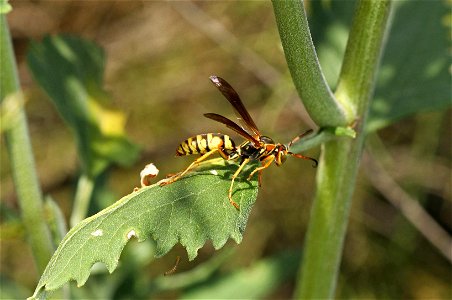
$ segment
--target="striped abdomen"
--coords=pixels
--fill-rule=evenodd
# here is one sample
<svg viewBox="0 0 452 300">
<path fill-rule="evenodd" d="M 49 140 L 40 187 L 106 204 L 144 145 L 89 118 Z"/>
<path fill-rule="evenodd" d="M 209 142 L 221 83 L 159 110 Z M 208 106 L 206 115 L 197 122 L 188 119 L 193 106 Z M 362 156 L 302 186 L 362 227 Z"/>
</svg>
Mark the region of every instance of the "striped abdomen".
<svg viewBox="0 0 452 300">
<path fill-rule="evenodd" d="M 227 135 L 222 134 L 218 133 L 210 133 L 206 134 L 202 134 L 191 137 L 181 143 L 177 149 L 176 154 L 177 156 L 181 156 L 193 154 L 204 154 L 212 150 L 219 149 L 227 153 L 231 151 L 236 149 L 235 145 L 232 139 Z"/>
</svg>

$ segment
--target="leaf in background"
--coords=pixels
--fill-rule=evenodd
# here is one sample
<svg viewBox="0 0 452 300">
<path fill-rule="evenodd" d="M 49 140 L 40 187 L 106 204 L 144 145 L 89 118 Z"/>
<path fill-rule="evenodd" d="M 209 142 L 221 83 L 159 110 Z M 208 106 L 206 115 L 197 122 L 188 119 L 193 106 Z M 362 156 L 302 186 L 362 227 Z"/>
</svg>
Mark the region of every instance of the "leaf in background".
<svg viewBox="0 0 452 300">
<path fill-rule="evenodd" d="M 313 40 L 317 50 L 317 54 L 321 63 L 322 69 L 326 79 L 332 90 L 335 90 L 344 55 L 354 10 L 356 6 L 356 1 L 309 1 L 308 12 L 309 25 Z"/>
<path fill-rule="evenodd" d="M 450 33 L 444 21 L 450 11 L 445 1 L 405 1 L 394 3 L 399 5 L 394 14 L 393 25 L 384 55 L 376 90 L 376 95 L 371 107 L 367 130 L 372 131 L 386 126 L 403 117 L 423 111 L 440 110 L 451 105 L 450 94 L 450 75 L 448 69 L 450 65 L 450 57 L 448 53 L 450 38 Z"/>
<path fill-rule="evenodd" d="M 101 172 L 112 162 L 128 166 L 136 160 L 138 153 L 138 148 L 127 139 L 124 133 L 125 116 L 120 112 L 115 111 L 106 107 L 110 99 L 102 88 L 102 84 L 105 61 L 103 50 L 91 42 L 73 36 L 51 36 L 46 38 L 41 42 L 32 42 L 27 57 L 28 64 L 36 80 L 47 93 L 63 118 L 75 133 L 80 157 L 85 173 L 95 177 Z"/>
<path fill-rule="evenodd" d="M 111 273 L 116 268 L 122 250 L 129 239 L 135 236 L 140 242 L 151 236 L 156 243 L 156 256 L 163 256 L 179 241 L 186 249 L 190 260 L 195 258 L 199 250 L 209 238 L 216 249 L 220 249 L 230 237 L 240 244 L 249 214 L 257 196 L 257 182 L 254 177 L 253 181 L 237 180 L 234 186 L 234 199 L 240 206 L 239 212 L 229 203 L 227 195 L 230 183 L 230 177 L 237 168 L 237 164 L 230 164 L 220 158 L 202 163 L 209 169 L 197 171 L 168 186 L 161 187 L 157 184 L 143 188 L 124 197 L 111 206 L 73 227 L 60 244 L 46 268 L 35 291 L 34 297 L 38 297 L 44 293 L 43 288 L 47 291 L 55 290 L 71 279 L 76 280 L 79 286 L 84 284 L 88 278 L 91 266 L 96 262 L 103 262 Z M 240 177 L 245 179 L 255 164 L 252 164 Z"/>
<path fill-rule="evenodd" d="M 448 14 L 447 1 L 410 1 L 404 0 L 394 2 L 395 7 L 392 27 L 389 33 L 386 46 L 379 73 L 375 96 L 371 106 L 367 127 L 367 131 L 374 131 L 389 125 L 403 118 L 422 111 L 435 110 L 441 110 L 451 105 L 450 96 L 450 76 L 448 72 L 450 61 L 448 54 L 449 36 L 446 19 Z M 341 61 L 343 57 L 354 5 L 352 1 L 342 2 L 331 1 L 331 2 L 312 1 L 310 19 L 311 31 L 325 75 L 329 83 L 334 86 L 339 75 Z"/>
<path fill-rule="evenodd" d="M 3 274 L 0 280 L 0 288 L 1 294 L 0 292 L 1 299 L 25 299 L 29 293 L 29 291 L 26 287 L 21 285 L 18 281 L 14 281 Z"/>
<path fill-rule="evenodd" d="M 265 299 L 270 296 L 279 287 L 290 279 L 295 277 L 300 259 L 300 251 L 295 252 L 284 252 L 269 258 L 263 259 L 259 261 L 249 268 L 243 269 L 227 275 L 219 277 L 190 289 L 182 295 L 181 299 L 210 299 L 214 294 L 216 299 Z"/>
</svg>

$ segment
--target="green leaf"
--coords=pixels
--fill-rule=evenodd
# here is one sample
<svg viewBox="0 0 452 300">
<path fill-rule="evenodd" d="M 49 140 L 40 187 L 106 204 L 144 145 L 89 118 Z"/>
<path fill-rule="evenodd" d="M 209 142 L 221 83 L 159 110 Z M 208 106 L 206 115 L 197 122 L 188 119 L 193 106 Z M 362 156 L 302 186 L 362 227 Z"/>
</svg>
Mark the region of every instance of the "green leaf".
<svg viewBox="0 0 452 300">
<path fill-rule="evenodd" d="M 448 71 L 450 63 L 450 57 L 448 51 L 450 41 L 448 24 L 449 12 L 447 1 L 416 1 L 401 0 L 394 2 L 394 13 L 392 17 L 392 27 L 389 33 L 378 76 L 374 99 L 371 104 L 369 118 L 366 127 L 367 132 L 374 131 L 389 125 L 401 119 L 423 111 L 441 110 L 451 106 L 450 95 L 450 75 Z M 338 78 L 341 64 L 345 49 L 354 3 L 353 1 L 332 1 L 328 2 L 312 1 L 310 20 L 313 37 L 324 72 L 329 83 L 333 86 Z"/>
<path fill-rule="evenodd" d="M 82 39 L 70 36 L 51 36 L 46 38 L 41 42 L 32 42 L 27 58 L 29 66 L 36 80 L 50 97 L 62 117 L 75 134 L 78 146 L 78 150 L 82 164 L 85 173 L 93 177 L 99 174 L 112 162 L 128 166 L 136 160 L 138 153 L 137 147 L 128 140 L 124 133 L 125 116 L 121 113 L 107 107 L 110 100 L 108 95 L 102 90 L 102 85 L 105 60 L 103 50 L 93 43 Z"/>
<path fill-rule="evenodd" d="M 337 83 L 342 64 L 352 19 L 356 6 L 356 1 L 350 0 L 348 1 L 311 1 L 309 9 L 309 23 L 312 36 L 322 68 L 323 72 L 328 83 L 333 90 L 336 88 Z"/>
<path fill-rule="evenodd" d="M 383 58 L 383 64 L 380 69 L 380 75 L 377 84 L 376 95 L 371 108 L 367 130 L 371 131 L 381 128 L 402 118 L 423 111 L 440 110 L 451 106 L 450 93 L 450 76 L 449 72 L 450 62 L 449 50 L 450 40 L 450 30 L 447 26 L 446 17 L 451 12 L 446 1 L 405 1 L 395 1 L 397 8 L 394 16 L 393 25 Z"/>
<path fill-rule="evenodd" d="M 8 2 L 8 0 L 0 0 L 0 14 L 5 14 L 9 13 L 12 9 L 11 5 Z"/>
<path fill-rule="evenodd" d="M 272 257 L 264 259 L 247 268 L 239 270 L 233 273 L 218 277 L 201 286 L 196 287 L 191 289 L 180 298 L 184 299 L 210 299 L 214 294 L 216 299 L 265 299 L 281 285 L 291 278 L 295 277 L 300 257 L 299 253 L 291 252 L 284 252 Z"/>
<path fill-rule="evenodd" d="M 135 236 L 140 242 L 150 236 L 156 243 L 156 256 L 163 256 L 179 241 L 186 249 L 190 260 L 196 258 L 198 249 L 210 238 L 215 249 L 221 248 L 230 237 L 240 244 L 249 214 L 257 196 L 257 180 L 243 180 L 257 164 L 252 164 L 237 178 L 234 188 L 233 198 L 240 206 L 240 211 L 236 210 L 229 202 L 227 195 L 230 183 L 230 177 L 237 168 L 237 164 L 229 163 L 221 159 L 206 161 L 198 170 L 169 185 L 161 187 L 157 184 L 143 188 L 124 197 L 111 206 L 93 216 L 86 219 L 70 230 L 57 249 L 46 268 L 38 284 L 33 297 L 40 297 L 46 291 L 55 290 L 69 280 L 76 280 L 80 287 L 86 282 L 92 265 L 97 262 L 104 262 L 110 273 L 117 267 L 120 254 L 128 240 Z"/>
</svg>

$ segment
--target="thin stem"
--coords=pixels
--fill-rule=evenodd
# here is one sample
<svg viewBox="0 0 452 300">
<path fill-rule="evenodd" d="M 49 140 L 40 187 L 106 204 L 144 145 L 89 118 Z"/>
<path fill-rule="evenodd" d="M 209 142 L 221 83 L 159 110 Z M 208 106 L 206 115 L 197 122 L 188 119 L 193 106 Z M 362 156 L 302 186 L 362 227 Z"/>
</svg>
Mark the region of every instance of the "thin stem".
<svg viewBox="0 0 452 300">
<path fill-rule="evenodd" d="M 409 222 L 450 262 L 452 262 L 452 238 L 424 209 L 417 200 L 413 199 L 404 189 L 402 189 L 392 177 L 372 155 L 372 151 L 368 151 L 367 155 L 365 156 L 366 166 L 369 167 L 366 171 L 368 175 L 367 177 L 372 183 L 385 197 L 392 205 L 399 209 Z"/>
<path fill-rule="evenodd" d="M 44 221 L 42 194 L 38 181 L 28 130 L 26 117 L 22 106 L 20 106 L 14 120 L 15 123 L 10 126 L 5 132 L 6 142 L 11 165 L 13 179 L 15 184 L 23 222 L 39 274 L 43 272 L 50 258 L 53 249 L 49 231 Z M 0 59 L 1 63 L 0 74 L 0 98 L 2 102 L 7 95 L 18 92 L 20 88 L 12 45 L 11 39 L 5 15 L 0 14 Z"/>
<path fill-rule="evenodd" d="M 93 179 L 86 175 L 82 175 L 78 181 L 77 188 L 75 196 L 74 205 L 70 220 L 71 227 L 73 227 L 85 218 L 86 218 L 90 202 L 94 188 L 94 183 Z"/>
<path fill-rule="evenodd" d="M 367 112 L 374 88 L 375 82 L 375 75 L 378 69 L 380 57 L 382 52 L 391 6 L 390 0 L 383 0 L 373 1 L 363 0 L 358 2 L 348 41 L 347 48 L 339 81 L 339 86 L 336 97 L 340 102 L 353 109 L 354 114 L 359 121 L 356 126 L 357 138 L 353 139 L 334 140 L 323 144 L 317 177 L 317 190 L 311 213 L 311 217 L 306 239 L 303 261 L 300 272 L 299 280 L 295 294 L 296 299 L 324 299 L 333 297 L 336 285 L 337 277 L 355 182 L 364 141 L 363 126 L 366 120 Z"/>
<path fill-rule="evenodd" d="M 335 139 L 342 138 L 356 138 L 356 133 L 353 129 L 346 127 L 324 127 L 319 130 L 315 135 L 309 135 L 301 139 L 295 143 L 290 147 L 291 152 L 297 153 L 303 151 L 310 149 L 315 148 L 325 143 Z"/>
</svg>

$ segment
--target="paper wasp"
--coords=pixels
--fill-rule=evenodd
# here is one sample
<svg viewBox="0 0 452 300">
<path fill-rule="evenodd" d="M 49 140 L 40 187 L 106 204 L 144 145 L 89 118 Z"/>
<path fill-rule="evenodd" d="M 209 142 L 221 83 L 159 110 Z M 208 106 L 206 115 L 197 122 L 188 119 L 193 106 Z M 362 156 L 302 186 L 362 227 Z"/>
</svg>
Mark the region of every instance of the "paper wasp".
<svg viewBox="0 0 452 300">
<path fill-rule="evenodd" d="M 206 113 L 204 116 L 215 121 L 222 123 L 246 139 L 242 144 L 236 146 L 232 139 L 227 135 L 216 133 L 200 134 L 190 138 L 181 143 L 177 149 L 176 155 L 181 156 L 193 154 L 201 154 L 201 156 L 193 162 L 183 171 L 171 177 L 166 181 L 162 182 L 161 185 L 166 185 L 177 181 L 196 165 L 211 155 L 218 152 L 220 156 L 226 160 L 230 160 L 241 159 L 240 165 L 232 177 L 228 195 L 229 201 L 235 208 L 239 209 L 239 205 L 232 200 L 233 185 L 235 180 L 246 164 L 253 160 L 259 160 L 262 165 L 252 171 L 248 178 L 249 181 L 257 171 L 260 185 L 262 171 L 268 167 L 274 162 L 278 166 L 284 163 L 287 155 L 299 158 L 313 161 L 315 168 L 318 163 L 316 159 L 288 151 L 292 144 L 304 136 L 312 132 L 312 129 L 296 137 L 287 145 L 276 143 L 270 138 L 261 134 L 252 118 L 244 106 L 239 96 L 229 83 L 225 80 L 217 76 L 211 76 L 210 79 L 228 101 L 230 102 L 243 126 L 240 126 L 229 119 L 216 113 Z"/>
</svg>

